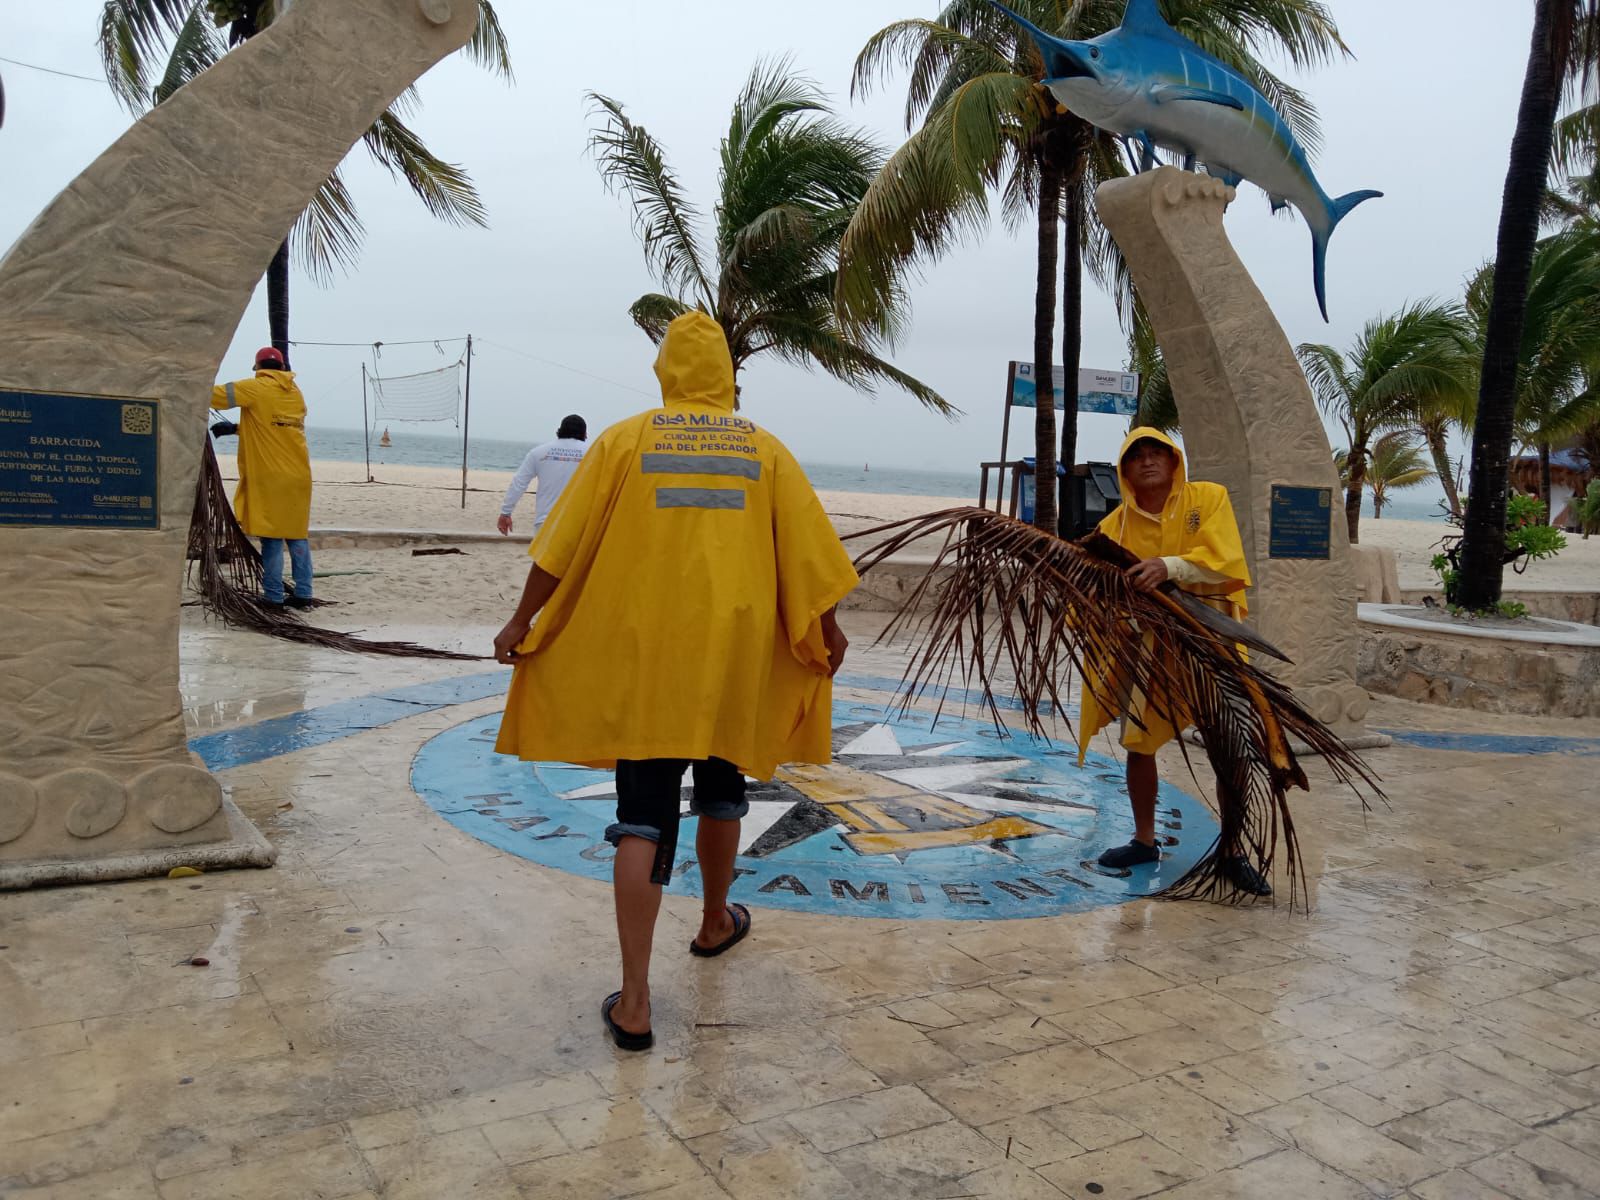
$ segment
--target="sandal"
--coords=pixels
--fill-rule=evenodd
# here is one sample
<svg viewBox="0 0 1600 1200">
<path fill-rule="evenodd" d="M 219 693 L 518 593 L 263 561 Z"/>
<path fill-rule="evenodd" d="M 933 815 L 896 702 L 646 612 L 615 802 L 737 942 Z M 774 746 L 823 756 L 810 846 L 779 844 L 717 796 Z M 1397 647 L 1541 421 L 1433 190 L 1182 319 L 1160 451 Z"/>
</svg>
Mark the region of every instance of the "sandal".
<svg viewBox="0 0 1600 1200">
<path fill-rule="evenodd" d="M 745 905 L 735 903 L 728 906 L 727 911 L 734 924 L 734 931 L 727 939 L 715 946 L 709 948 L 700 946 L 697 941 L 692 940 L 690 946 L 691 954 L 698 957 L 715 957 L 727 951 L 749 934 L 752 919 Z"/>
<path fill-rule="evenodd" d="M 601 1008 L 602 1017 L 608 1034 L 618 1048 L 627 1051 L 643 1051 L 653 1048 L 653 1031 L 637 1033 L 627 1031 L 618 1026 L 611 1015 L 611 1011 L 620 1000 L 621 991 L 609 995 L 603 1000 Z"/>
</svg>

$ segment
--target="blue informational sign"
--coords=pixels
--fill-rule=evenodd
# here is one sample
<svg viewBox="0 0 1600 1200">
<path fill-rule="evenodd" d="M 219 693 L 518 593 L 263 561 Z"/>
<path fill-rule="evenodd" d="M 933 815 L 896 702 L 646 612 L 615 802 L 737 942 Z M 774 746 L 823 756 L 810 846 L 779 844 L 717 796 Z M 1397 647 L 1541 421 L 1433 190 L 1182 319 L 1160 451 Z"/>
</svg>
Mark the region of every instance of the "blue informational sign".
<svg viewBox="0 0 1600 1200">
<path fill-rule="evenodd" d="M 1139 375 L 1135 373 L 1107 371 L 1086 368 L 1079 371 L 1077 402 L 1077 411 L 1131 417 L 1137 413 L 1139 395 Z M 1033 364 L 1013 361 L 1008 366 L 1008 386 L 1009 402 L 1012 406 L 1033 408 L 1037 406 L 1037 384 Z M 1065 403 L 1065 381 L 1064 368 L 1058 366 L 1053 369 L 1053 399 L 1056 410 L 1063 410 Z"/>
<path fill-rule="evenodd" d="M 1331 489 L 1325 488 L 1273 485 L 1270 506 L 1269 558 L 1284 559 L 1326 559 L 1330 558 L 1332 506 Z"/>
<path fill-rule="evenodd" d="M 833 762 L 780 768 L 772 782 L 749 784 L 732 896 L 743 903 L 812 913 L 872 917 L 996 920 L 1081 911 L 1148 895 L 1169 885 L 1192 867 L 1218 835 L 1217 825 L 1204 804 L 1163 782 L 1157 800 L 1161 861 L 1130 869 L 1104 870 L 1094 861 L 1104 849 L 1127 842 L 1134 828 L 1121 765 L 1094 751 L 1080 770 L 1075 747 L 1022 736 L 1002 736 L 987 722 L 944 717 L 932 729 L 928 713 L 895 714 L 880 704 L 840 702 L 834 708 Z M 500 713 L 468 721 L 427 741 L 413 760 L 412 786 L 435 811 L 464 832 L 532 862 L 597 880 L 610 880 L 614 850 L 603 837 L 617 802 L 613 773 L 562 763 L 525 763 L 493 751 Z M 701 883 L 695 859 L 695 818 L 684 817 L 671 889 L 677 894 L 698 895 Z"/>
<path fill-rule="evenodd" d="M 142 529 L 159 529 L 159 404 L 155 400 L 0 390 L 0 525 Z"/>
</svg>

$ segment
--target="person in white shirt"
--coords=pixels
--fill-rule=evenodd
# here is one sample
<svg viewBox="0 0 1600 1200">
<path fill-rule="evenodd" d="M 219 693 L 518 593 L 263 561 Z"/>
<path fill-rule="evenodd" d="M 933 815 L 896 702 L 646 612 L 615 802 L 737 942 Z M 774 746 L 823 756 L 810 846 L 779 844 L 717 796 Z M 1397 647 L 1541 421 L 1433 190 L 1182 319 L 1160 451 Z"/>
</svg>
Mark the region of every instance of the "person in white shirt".
<svg viewBox="0 0 1600 1200">
<path fill-rule="evenodd" d="M 537 535 L 566 484 L 575 472 L 587 449 L 586 421 L 575 413 L 564 418 L 559 427 L 555 441 L 538 445 L 529 451 L 508 488 L 496 526 L 502 535 L 509 535 L 513 529 L 512 514 L 518 502 L 523 498 L 532 482 L 537 478 L 536 503 L 531 532 Z"/>
</svg>

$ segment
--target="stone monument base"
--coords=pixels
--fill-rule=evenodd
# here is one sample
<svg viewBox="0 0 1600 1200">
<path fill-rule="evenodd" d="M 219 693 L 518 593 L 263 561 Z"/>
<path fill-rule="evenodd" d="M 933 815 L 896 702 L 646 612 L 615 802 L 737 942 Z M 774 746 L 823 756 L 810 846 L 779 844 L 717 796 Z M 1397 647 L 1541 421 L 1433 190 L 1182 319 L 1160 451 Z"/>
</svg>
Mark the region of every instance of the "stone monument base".
<svg viewBox="0 0 1600 1200">
<path fill-rule="evenodd" d="M 123 852 L 100 857 L 52 858 L 0 862 L 0 891 L 40 886 L 91 883 L 165 875 L 175 867 L 186 866 L 207 870 L 241 867 L 268 868 L 276 862 L 277 850 L 226 796 L 214 820 L 225 825 L 225 839 L 193 844 Z"/>
</svg>

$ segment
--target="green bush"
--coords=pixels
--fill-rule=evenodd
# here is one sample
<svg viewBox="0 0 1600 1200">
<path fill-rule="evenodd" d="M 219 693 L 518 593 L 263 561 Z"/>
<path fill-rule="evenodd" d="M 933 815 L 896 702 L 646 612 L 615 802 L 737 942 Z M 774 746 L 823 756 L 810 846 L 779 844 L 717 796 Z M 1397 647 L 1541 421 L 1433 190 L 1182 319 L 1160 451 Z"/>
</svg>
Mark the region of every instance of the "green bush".
<svg viewBox="0 0 1600 1200">
<path fill-rule="evenodd" d="M 1560 530 L 1542 523 L 1547 506 L 1537 497 L 1513 493 L 1507 500 L 1505 548 L 1503 562 L 1511 565 L 1517 574 L 1523 573 L 1529 563 L 1554 556 L 1568 544 Z M 1460 533 L 1442 538 L 1442 552 L 1432 557 L 1430 565 L 1439 577 L 1450 612 L 1465 613 L 1458 605 Z M 1514 618 L 1526 617 L 1526 607 L 1516 601 L 1501 601 L 1496 608 L 1477 615 L 1496 615 Z M 1463 517 L 1452 515 L 1447 520 L 1458 529 L 1463 526 Z M 1597 494 L 1596 485 L 1592 484 L 1585 505 Z M 1463 513 L 1468 499 L 1462 496 Z M 1600 508 L 1600 497 L 1594 501 Z"/>
<path fill-rule="evenodd" d="M 1589 483 L 1587 490 L 1583 497 L 1573 500 L 1573 511 L 1584 538 L 1588 538 L 1591 534 L 1600 532 L 1600 477 Z"/>
</svg>

